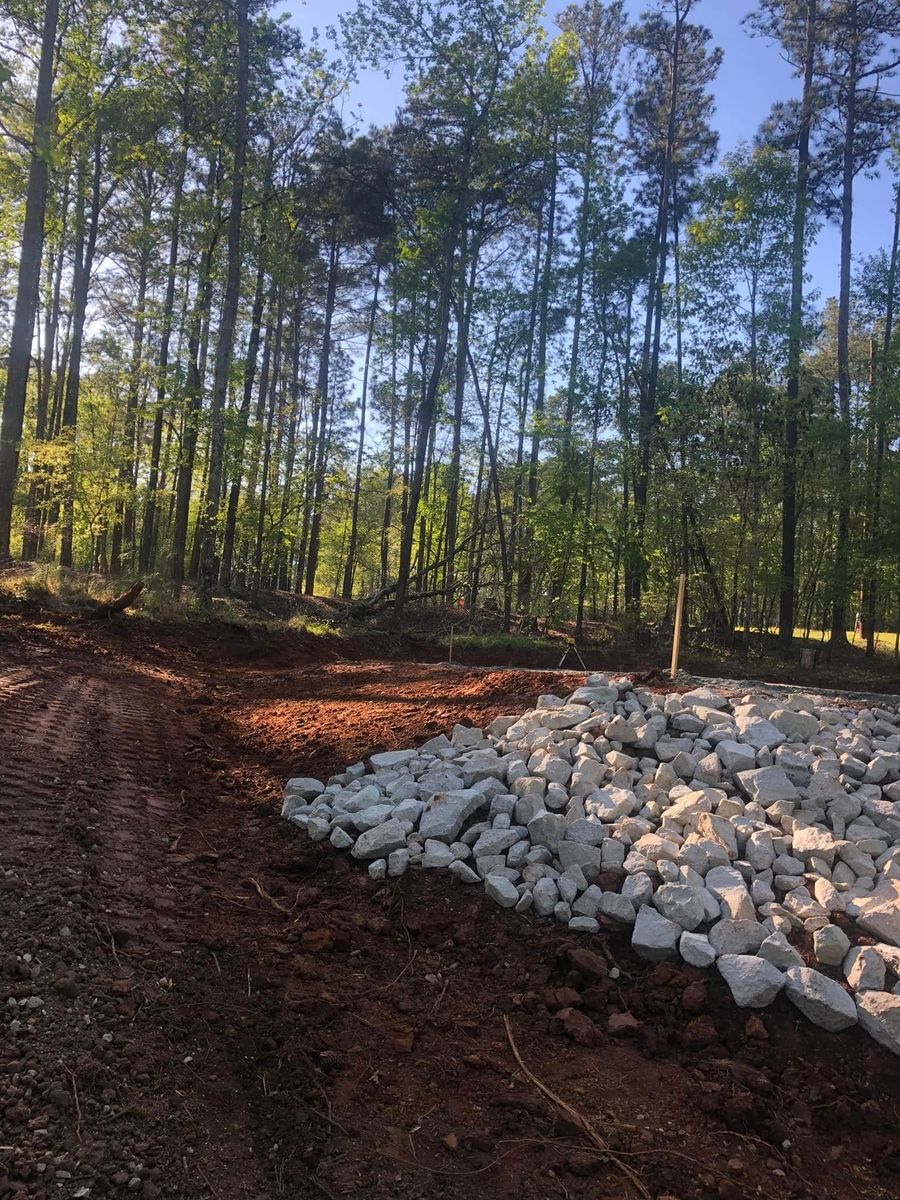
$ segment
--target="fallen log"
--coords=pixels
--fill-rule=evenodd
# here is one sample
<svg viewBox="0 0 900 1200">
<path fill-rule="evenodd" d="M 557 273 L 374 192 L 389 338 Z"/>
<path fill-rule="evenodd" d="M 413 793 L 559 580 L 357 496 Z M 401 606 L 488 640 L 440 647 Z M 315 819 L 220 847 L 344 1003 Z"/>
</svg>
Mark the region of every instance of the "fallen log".
<svg viewBox="0 0 900 1200">
<path fill-rule="evenodd" d="M 108 602 L 96 606 L 91 613 L 92 617 L 98 619 L 106 619 L 115 614 L 124 611 L 134 602 L 144 589 L 144 580 L 136 580 L 127 591 Z"/>
<path fill-rule="evenodd" d="M 351 618 L 374 612 L 394 602 L 393 594 L 399 586 L 400 580 L 396 579 L 373 594 L 351 602 L 347 607 L 347 616 Z M 481 529 L 480 524 L 457 544 L 453 550 L 442 559 L 428 567 L 429 572 L 436 572 L 462 552 L 465 548 L 479 533 Z M 406 597 L 407 602 L 417 599 L 423 599 L 428 596 L 441 594 L 440 591 L 426 593 L 422 592 Z"/>
</svg>

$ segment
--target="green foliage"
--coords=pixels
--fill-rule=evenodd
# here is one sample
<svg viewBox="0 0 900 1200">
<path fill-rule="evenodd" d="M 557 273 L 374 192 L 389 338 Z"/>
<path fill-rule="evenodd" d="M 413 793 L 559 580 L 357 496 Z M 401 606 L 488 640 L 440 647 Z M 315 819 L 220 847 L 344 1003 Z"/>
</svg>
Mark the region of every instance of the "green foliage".
<svg viewBox="0 0 900 1200">
<path fill-rule="evenodd" d="M 722 57 L 701 22 L 703 5 L 663 2 L 632 24 L 621 0 L 570 3 L 551 32 L 536 0 L 364 0 L 343 19 L 340 45 L 306 42 L 262 1 L 251 6 L 248 120 L 237 309 L 223 415 L 225 480 L 211 517 L 222 588 L 254 599 L 261 588 L 329 593 L 388 598 L 408 539 L 411 591 L 505 625 L 567 622 L 631 630 L 670 623 L 677 575 L 689 569 L 689 621 L 707 637 L 733 638 L 772 625 L 780 586 L 787 349 L 797 166 L 792 106 L 779 110 L 764 137 L 717 160 L 712 88 Z M 146 576 L 143 612 L 165 618 L 186 611 L 170 586 L 195 570 L 211 462 L 213 388 L 228 274 L 227 235 L 235 164 L 236 24 L 230 5 L 141 6 L 125 14 L 107 0 L 93 0 L 70 11 L 58 46 L 48 198 L 36 284 L 40 302 L 15 494 L 14 546 L 39 562 L 34 594 L 72 586 L 53 566 L 71 513 L 73 561 L 92 578 Z M 797 623 L 827 624 L 827 611 L 865 591 L 881 625 L 896 621 L 900 421 L 900 272 L 887 219 L 883 249 L 857 265 L 848 314 L 807 294 L 798 418 Z M 0 110 L 7 128 L 0 155 L 0 359 L 7 353 L 28 177 L 33 73 L 24 63 L 39 23 L 32 5 L 7 12 L 9 46 L 0 65 Z M 854 31 L 848 6 L 830 3 L 818 59 L 810 242 L 845 186 L 834 173 L 852 37 L 872 56 L 885 38 L 886 6 L 865 0 L 866 29 Z M 374 66 L 402 71 L 405 97 L 395 122 L 360 135 L 344 103 L 356 71 Z M 865 95 L 854 172 L 880 168 L 891 104 Z M 763 0 L 755 21 L 796 60 L 805 5 Z M 95 236 L 86 300 L 78 312 L 75 275 Z M 534 642 L 462 640 L 460 649 L 516 651 Z M 257 620 L 234 598 L 219 603 L 226 620 Z M 850 378 L 849 413 L 835 388 L 843 360 Z M 77 324 L 84 332 L 79 374 L 72 365 Z M 329 624 L 302 617 L 306 633 L 325 634 Z M 846 545 L 847 574 L 834 569 L 838 546 Z"/>
</svg>

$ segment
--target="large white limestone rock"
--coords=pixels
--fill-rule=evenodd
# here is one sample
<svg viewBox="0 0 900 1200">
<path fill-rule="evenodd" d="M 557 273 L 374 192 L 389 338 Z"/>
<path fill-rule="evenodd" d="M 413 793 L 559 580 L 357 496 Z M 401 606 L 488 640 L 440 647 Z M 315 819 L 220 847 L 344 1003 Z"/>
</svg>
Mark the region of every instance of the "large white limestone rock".
<svg viewBox="0 0 900 1200">
<path fill-rule="evenodd" d="M 854 1025 L 857 1021 L 856 1005 L 848 994 L 836 981 L 821 973 L 806 967 L 791 967 L 785 973 L 785 993 L 795 1006 L 813 1023 L 831 1032 L 836 1032 Z"/>
</svg>

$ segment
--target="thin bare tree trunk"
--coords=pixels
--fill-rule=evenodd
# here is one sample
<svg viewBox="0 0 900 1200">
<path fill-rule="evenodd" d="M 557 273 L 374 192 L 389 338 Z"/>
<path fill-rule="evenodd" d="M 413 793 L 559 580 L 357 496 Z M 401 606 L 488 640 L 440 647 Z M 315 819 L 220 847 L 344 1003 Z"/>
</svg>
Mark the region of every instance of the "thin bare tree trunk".
<svg viewBox="0 0 900 1200">
<path fill-rule="evenodd" d="M 259 594 L 262 584 L 262 572 L 266 514 L 272 453 L 272 432 L 280 382 L 282 333 L 284 309 L 284 287 L 279 288 L 275 326 L 275 341 L 272 358 L 273 363 L 263 446 L 263 454 L 260 483 L 260 497 L 258 513 L 252 577 L 252 591 L 254 603 L 258 603 Z"/>
<path fill-rule="evenodd" d="M 782 547 L 779 598 L 779 642 L 783 650 L 789 649 L 793 641 L 796 585 L 797 469 L 801 356 L 803 329 L 803 300 L 806 224 L 808 202 L 814 71 L 816 42 L 817 0 L 806 0 L 806 41 L 797 173 L 795 189 L 791 263 L 791 287 L 787 383 L 782 472 Z"/>
<path fill-rule="evenodd" d="M 101 122 L 98 114 L 93 147 L 93 160 L 89 216 L 85 220 L 84 174 L 87 170 L 86 155 L 79 170 L 78 194 L 76 200 L 76 244 L 73 283 L 73 313 L 72 340 L 62 416 L 62 427 L 69 439 L 70 460 L 67 467 L 63 503 L 63 518 L 60 546 L 60 565 L 71 569 L 73 562 L 74 508 L 76 431 L 81 378 L 81 367 L 89 287 L 99 225 L 102 158 L 102 143 Z"/>
<path fill-rule="evenodd" d="M 119 482 L 126 495 L 117 505 L 111 541 L 111 571 L 116 575 L 121 569 L 121 554 L 123 541 L 134 549 L 134 491 L 137 475 L 135 439 L 137 410 L 140 392 L 140 381 L 146 320 L 146 298 L 151 247 L 150 240 L 150 229 L 152 210 L 152 170 L 145 181 L 146 190 L 141 235 L 138 288 L 137 292 L 124 433 L 125 452 L 119 473 Z"/>
<path fill-rule="evenodd" d="M 249 79 L 249 33 L 248 0 L 236 0 L 237 32 L 237 86 L 235 99 L 233 169 L 227 241 L 227 271 L 222 317 L 219 324 L 212 401 L 210 441 L 210 462 L 205 504 L 203 510 L 201 554 L 198 572 L 198 597 L 201 607 L 209 609 L 216 575 L 216 554 L 219 510 L 221 501 L 225 435 L 224 416 L 240 288 L 240 253 L 247 132 L 247 110 Z"/>
<path fill-rule="evenodd" d="M 844 88 L 847 97 L 844 131 L 842 171 L 840 280 L 837 331 L 837 353 L 840 439 L 838 458 L 838 525 L 834 559 L 833 602 L 829 648 L 846 645 L 847 602 L 850 585 L 849 572 L 849 551 L 851 492 L 851 392 L 849 340 L 851 293 L 853 198 L 855 162 L 857 68 L 856 30 L 850 34 L 851 41 L 848 72 Z"/>
<path fill-rule="evenodd" d="M 212 262 L 218 237 L 218 222 L 213 219 L 213 227 L 208 242 L 201 255 L 195 300 L 188 331 L 188 354 L 186 392 L 187 403 L 185 408 L 177 474 L 172 531 L 170 570 L 175 598 L 179 597 L 184 578 L 184 563 L 195 458 L 201 412 L 204 374 L 202 341 L 204 320 L 209 311 L 212 297 Z M 213 205 L 218 169 L 216 156 L 214 152 L 210 159 L 207 180 L 207 186 Z"/>
<path fill-rule="evenodd" d="M 252 394 L 257 362 L 265 297 L 265 280 L 268 234 L 267 209 L 270 201 L 274 152 L 274 138 L 269 137 L 260 218 L 257 271 L 249 335 L 245 360 L 242 399 L 239 415 L 237 443 L 235 449 L 234 475 L 228 495 L 219 583 L 226 590 L 231 582 L 237 519 Z"/>
<path fill-rule="evenodd" d="M 887 300 L 881 350 L 881 363 L 876 349 L 873 358 L 873 373 L 870 391 L 870 406 L 874 406 L 874 463 L 872 469 L 872 483 L 867 516 L 867 553 L 869 569 L 864 582 L 863 613 L 866 636 L 866 656 L 873 657 L 875 652 L 878 583 L 877 562 L 879 544 L 886 436 L 885 406 L 889 399 L 887 392 L 887 364 L 893 335 L 894 301 L 900 246 L 900 183 L 895 192 L 892 246 L 887 281 Z"/>
<path fill-rule="evenodd" d="M 366 427 L 367 399 L 370 359 L 376 318 L 381 274 L 381 264 L 377 263 L 367 334 L 360 407 L 360 421 L 350 527 L 342 589 L 342 598 L 349 599 L 352 595 L 356 553 L 358 519 Z"/>
<path fill-rule="evenodd" d="M 381 544 L 381 563 L 380 584 L 382 588 L 387 585 L 390 545 L 390 532 L 393 504 L 393 493 L 395 474 L 395 459 L 397 420 L 397 323 L 396 296 L 394 291 L 392 298 L 391 335 L 391 389 L 388 456 L 385 496 L 382 521 Z"/>
<path fill-rule="evenodd" d="M 313 422 L 312 495 L 309 501 L 309 540 L 306 563 L 305 592 L 313 596 L 319 553 L 321 524 L 324 499 L 328 453 L 328 425 L 330 390 L 330 374 L 332 343 L 332 324 L 336 301 L 339 259 L 336 227 L 332 232 L 330 245 L 323 339 L 320 356 L 316 403 Z"/>
<path fill-rule="evenodd" d="M 146 498 L 143 515 L 139 555 L 139 566 L 141 571 L 149 570 L 154 560 L 158 488 L 160 480 L 160 462 L 162 450 L 168 365 L 174 308 L 180 238 L 180 220 L 182 196 L 187 164 L 187 116 L 182 114 L 181 148 L 173 195 L 170 238 L 166 288 L 161 318 L 160 345 L 157 363 L 157 385 Z"/>
<path fill-rule="evenodd" d="M 53 435 L 54 418 L 50 405 L 51 390 L 55 394 L 57 389 L 54 385 L 54 357 L 57 351 L 60 315 L 61 288 L 65 256 L 70 182 L 68 172 L 65 178 L 61 203 L 60 229 L 58 246 L 48 257 L 48 298 L 45 317 L 44 342 L 36 420 L 35 435 L 38 442 L 50 440 Z M 33 560 L 39 551 L 46 514 L 44 508 L 47 498 L 48 480 L 44 470 L 39 470 L 30 482 L 25 516 L 22 555 L 24 560 Z"/>
<path fill-rule="evenodd" d="M 54 57 L 59 8 L 58 0 L 46 0 L 42 32 L 29 169 L 14 315 L 7 366 L 6 384 L 0 428 L 0 566 L 9 561 L 12 515 L 20 442 L 23 428 L 34 324 L 38 301 L 53 120 L 52 90 Z"/>
</svg>

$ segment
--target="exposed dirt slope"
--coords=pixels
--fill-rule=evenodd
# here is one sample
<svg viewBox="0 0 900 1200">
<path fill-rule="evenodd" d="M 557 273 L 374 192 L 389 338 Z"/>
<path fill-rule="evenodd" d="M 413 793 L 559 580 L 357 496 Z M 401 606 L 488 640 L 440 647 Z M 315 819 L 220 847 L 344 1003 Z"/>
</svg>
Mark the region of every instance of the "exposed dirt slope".
<svg viewBox="0 0 900 1200">
<path fill-rule="evenodd" d="M 281 783 L 289 773 L 327 773 L 373 749 L 406 745 L 452 724 L 523 708 L 537 691 L 562 688 L 559 676 L 467 671 L 370 661 L 317 661 L 312 647 L 265 644 L 242 635 L 58 622 L 45 628 L 6 616 L 0 623 L 0 1197 L 168 1196 L 185 1198 L 382 1197 L 620 1197 L 641 1195 L 631 1170 L 651 1197 L 896 1197 L 900 1192 L 897 1129 L 900 1065 L 860 1034 L 826 1035 L 801 1022 L 785 999 L 758 1018 L 736 1011 L 719 983 L 687 968 L 651 967 L 632 958 L 625 942 L 597 937 L 572 943 L 563 929 L 503 913 L 481 896 L 423 874 L 378 888 L 340 856 L 303 840 L 276 816 Z M 589 1121 L 611 1150 L 606 1156 L 518 1070 L 505 1029 L 506 1014 L 526 1067 Z"/>
</svg>

